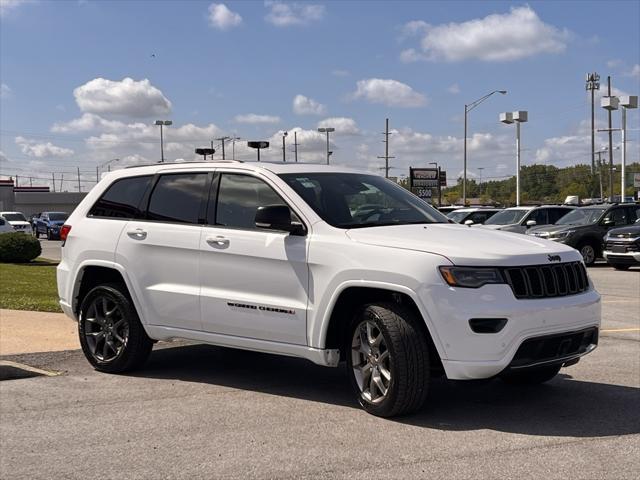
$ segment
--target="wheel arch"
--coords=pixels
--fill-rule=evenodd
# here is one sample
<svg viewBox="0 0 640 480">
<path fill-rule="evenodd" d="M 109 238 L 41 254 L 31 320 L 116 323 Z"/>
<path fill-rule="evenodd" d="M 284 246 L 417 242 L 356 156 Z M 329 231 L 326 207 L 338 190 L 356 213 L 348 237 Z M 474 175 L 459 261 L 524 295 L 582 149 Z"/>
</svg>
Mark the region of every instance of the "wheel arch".
<svg viewBox="0 0 640 480">
<path fill-rule="evenodd" d="M 390 302 L 400 304 L 412 311 L 422 322 L 424 334 L 427 338 L 430 348 L 431 363 L 438 369 L 442 367 L 443 352 L 429 316 L 419 308 L 419 304 L 416 300 L 416 293 L 402 286 L 376 285 L 364 285 L 359 281 L 357 285 L 347 284 L 336 292 L 326 314 L 319 345 L 326 349 L 339 349 L 343 360 L 345 336 L 351 319 L 360 306 L 370 303 Z"/>
</svg>

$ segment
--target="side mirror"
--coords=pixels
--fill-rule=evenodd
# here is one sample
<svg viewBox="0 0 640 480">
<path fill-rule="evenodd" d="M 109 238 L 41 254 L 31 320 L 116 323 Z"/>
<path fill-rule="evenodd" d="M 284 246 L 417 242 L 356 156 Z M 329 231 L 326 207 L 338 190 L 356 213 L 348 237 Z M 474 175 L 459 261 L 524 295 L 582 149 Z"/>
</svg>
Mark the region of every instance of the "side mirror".
<svg viewBox="0 0 640 480">
<path fill-rule="evenodd" d="M 474 224 L 474 221 L 470 219 L 469 219 L 464 222 L 464 225 L 470 226 L 470 225 Z"/>
<path fill-rule="evenodd" d="M 528 220 L 526 223 L 526 227 L 529 228 L 537 225 L 537 222 L 534 220 Z"/>
<path fill-rule="evenodd" d="M 255 216 L 255 224 L 258 228 L 271 230 L 288 232 L 294 235 L 303 235 L 306 233 L 302 225 L 293 223 L 291 221 L 291 211 L 289 207 L 285 205 L 272 205 L 268 206 L 259 207 Z"/>
</svg>

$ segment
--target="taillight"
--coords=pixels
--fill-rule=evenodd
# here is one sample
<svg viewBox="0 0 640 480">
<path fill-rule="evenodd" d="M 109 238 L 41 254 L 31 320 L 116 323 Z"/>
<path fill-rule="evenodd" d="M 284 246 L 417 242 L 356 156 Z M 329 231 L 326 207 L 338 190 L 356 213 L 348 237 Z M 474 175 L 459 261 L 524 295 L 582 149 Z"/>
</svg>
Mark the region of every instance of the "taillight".
<svg viewBox="0 0 640 480">
<path fill-rule="evenodd" d="M 63 246 L 67 238 L 69 233 L 71 230 L 71 225 L 68 225 L 66 224 L 62 226 L 60 232 L 60 238 L 63 243 Z"/>
</svg>

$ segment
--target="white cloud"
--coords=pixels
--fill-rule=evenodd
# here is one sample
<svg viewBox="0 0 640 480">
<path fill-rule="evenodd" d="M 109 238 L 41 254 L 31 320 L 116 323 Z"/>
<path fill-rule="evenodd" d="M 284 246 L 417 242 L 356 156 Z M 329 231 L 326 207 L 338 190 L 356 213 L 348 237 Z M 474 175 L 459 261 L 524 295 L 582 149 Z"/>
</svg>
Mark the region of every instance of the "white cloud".
<svg viewBox="0 0 640 480">
<path fill-rule="evenodd" d="M 266 115 L 262 115 L 251 113 L 248 114 L 238 115 L 234 118 L 235 123 L 256 124 L 269 124 L 278 123 L 282 120 L 277 116 Z"/>
<path fill-rule="evenodd" d="M 51 131 L 57 133 L 74 133 L 100 130 L 109 131 L 119 131 L 126 128 L 126 124 L 122 122 L 114 120 L 108 120 L 94 114 L 86 113 L 80 117 L 67 122 L 62 122 L 56 123 L 51 127 Z"/>
<path fill-rule="evenodd" d="M 136 117 L 148 117 L 168 114 L 171 110 L 171 103 L 160 90 L 152 85 L 148 79 L 137 81 L 130 78 L 125 78 L 121 81 L 114 81 L 102 78 L 96 78 L 79 87 L 74 90 L 74 96 L 79 107 L 84 112 L 99 114 L 109 114 Z"/>
<path fill-rule="evenodd" d="M 456 83 L 454 83 L 447 88 L 447 91 L 452 94 L 459 94 L 460 92 L 460 88 L 458 84 Z"/>
<path fill-rule="evenodd" d="M 350 75 L 350 72 L 347 70 L 340 69 L 336 69 L 331 72 L 332 74 L 333 75 L 339 77 L 346 77 Z"/>
<path fill-rule="evenodd" d="M 423 27 L 425 32 L 421 42 L 421 55 L 403 53 L 405 61 L 425 59 L 432 60 L 443 60 L 452 62 L 473 59 L 494 62 L 516 60 L 543 53 L 557 54 L 564 51 L 570 36 L 569 32 L 543 22 L 534 10 L 527 6 L 511 8 L 510 13 L 489 15 L 480 19 L 475 19 L 460 23 L 452 23 Z"/>
<path fill-rule="evenodd" d="M 354 119 L 345 117 L 331 117 L 318 122 L 317 127 L 331 127 L 335 128 L 335 134 L 340 135 L 358 135 L 360 132 Z"/>
<path fill-rule="evenodd" d="M 278 1 L 273 1 L 267 0 L 264 5 L 269 9 L 269 13 L 265 16 L 265 20 L 275 26 L 280 27 L 297 26 L 306 25 L 312 22 L 321 20 L 325 14 L 325 9 L 324 5 L 301 3 L 285 3 Z"/>
<path fill-rule="evenodd" d="M 237 13 L 232 11 L 223 3 L 218 4 L 213 2 L 209 7 L 209 15 L 208 19 L 211 27 L 221 30 L 226 30 L 242 25 L 242 17 Z"/>
<path fill-rule="evenodd" d="M 11 94 L 11 90 L 9 86 L 7 84 L 3 83 L 1 84 L 0 85 L 0 98 L 9 98 Z"/>
<path fill-rule="evenodd" d="M 29 3 L 29 0 L 0 0 L 0 17 L 3 17 L 7 15 L 12 11 L 17 9 L 20 6 Z"/>
<path fill-rule="evenodd" d="M 623 63 L 622 60 L 618 59 L 611 59 L 606 62 L 607 67 L 610 68 L 614 68 L 619 66 Z"/>
<path fill-rule="evenodd" d="M 402 33 L 403 37 L 414 36 L 422 34 L 426 32 L 430 28 L 429 24 L 421 20 L 414 20 L 406 23 L 402 28 Z"/>
<path fill-rule="evenodd" d="M 426 105 L 427 99 L 424 95 L 415 91 L 409 86 L 397 80 L 372 78 L 358 81 L 356 91 L 353 95 L 354 98 L 361 98 L 373 103 L 378 103 L 393 107 L 407 107 L 405 108 L 420 107 Z"/>
<path fill-rule="evenodd" d="M 630 70 L 627 74 L 629 76 L 638 79 L 640 79 L 640 64 L 635 64 Z"/>
<path fill-rule="evenodd" d="M 24 154 L 31 157 L 41 158 L 52 157 L 65 157 L 73 155 L 74 151 L 70 149 L 54 145 L 50 142 L 44 143 L 38 143 L 37 141 L 28 139 L 21 136 L 15 137 L 15 142 L 23 153 Z"/>
<path fill-rule="evenodd" d="M 299 94 L 294 97 L 293 102 L 293 110 L 295 114 L 302 115 L 323 115 L 326 111 L 326 107 L 318 102 L 312 99 L 300 94 Z"/>
</svg>

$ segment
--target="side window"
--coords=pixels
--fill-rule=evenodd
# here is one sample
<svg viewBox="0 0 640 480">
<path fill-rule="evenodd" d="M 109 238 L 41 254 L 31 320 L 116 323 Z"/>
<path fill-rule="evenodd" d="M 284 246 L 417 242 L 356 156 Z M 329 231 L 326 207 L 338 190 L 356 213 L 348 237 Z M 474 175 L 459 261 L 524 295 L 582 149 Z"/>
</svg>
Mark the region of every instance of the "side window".
<svg viewBox="0 0 640 480">
<path fill-rule="evenodd" d="M 531 212 L 531 213 L 524 223 L 526 224 L 526 221 L 532 220 L 536 221 L 537 226 L 538 225 L 544 225 L 548 224 L 548 218 L 547 213 L 548 209 L 538 209 Z"/>
<path fill-rule="evenodd" d="M 116 181 L 109 187 L 98 201 L 93 206 L 89 212 L 90 216 L 117 218 L 135 218 L 139 216 L 140 212 L 139 207 L 142 199 L 151 182 L 152 176 L 140 176 L 121 179 Z"/>
<path fill-rule="evenodd" d="M 628 210 L 628 223 L 633 224 L 636 220 L 640 219 L 640 207 L 629 207 Z"/>
<path fill-rule="evenodd" d="M 490 215 L 486 212 L 476 212 L 471 215 L 470 219 L 475 223 L 484 223 L 488 217 Z"/>
<path fill-rule="evenodd" d="M 198 224 L 202 202 L 204 198 L 208 175 L 207 173 L 188 173 L 184 174 L 168 174 L 160 176 L 151 194 L 146 219 L 157 221 Z"/>
<path fill-rule="evenodd" d="M 255 217 L 258 207 L 273 205 L 287 205 L 273 189 L 262 180 L 248 175 L 223 173 L 220 178 L 220 182 L 217 200 L 217 205 L 215 209 L 210 207 L 208 211 L 209 218 L 208 223 L 222 226 L 255 230 Z M 294 217 L 291 221 L 300 221 Z M 212 215 L 215 210 L 215 219 Z"/>
<path fill-rule="evenodd" d="M 614 225 L 617 226 L 622 226 L 627 224 L 627 218 L 626 209 L 622 208 L 617 208 L 610 213 L 609 217 L 614 221 Z"/>
<path fill-rule="evenodd" d="M 572 210 L 568 209 L 553 208 L 555 209 L 549 209 L 549 222 L 550 224 L 554 224 L 561 218 Z"/>
</svg>

